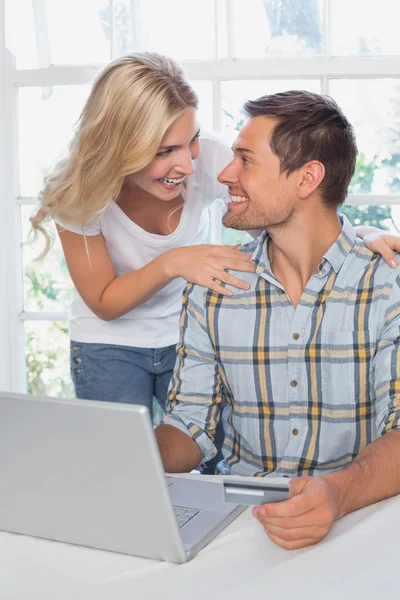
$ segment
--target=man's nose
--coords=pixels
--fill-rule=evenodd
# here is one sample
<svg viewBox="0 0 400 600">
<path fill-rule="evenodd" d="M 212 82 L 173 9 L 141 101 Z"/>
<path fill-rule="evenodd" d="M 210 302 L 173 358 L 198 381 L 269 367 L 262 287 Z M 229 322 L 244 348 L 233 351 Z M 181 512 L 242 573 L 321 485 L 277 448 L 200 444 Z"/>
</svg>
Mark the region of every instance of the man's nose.
<svg viewBox="0 0 400 600">
<path fill-rule="evenodd" d="M 226 185 L 230 185 L 237 182 L 237 170 L 235 167 L 234 160 L 232 160 L 220 173 L 217 178 L 219 182 Z"/>
</svg>

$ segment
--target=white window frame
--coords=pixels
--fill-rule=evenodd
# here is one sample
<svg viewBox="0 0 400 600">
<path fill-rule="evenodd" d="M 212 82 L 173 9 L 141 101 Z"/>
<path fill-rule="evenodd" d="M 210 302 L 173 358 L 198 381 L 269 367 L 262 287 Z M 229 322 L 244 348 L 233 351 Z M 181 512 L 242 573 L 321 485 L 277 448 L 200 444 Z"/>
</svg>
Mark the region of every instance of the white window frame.
<svg viewBox="0 0 400 600">
<path fill-rule="evenodd" d="M 23 305 L 20 206 L 37 204 L 37 198 L 20 197 L 18 186 L 18 133 L 17 128 L 18 88 L 34 86 L 49 87 L 60 85 L 72 85 L 89 83 L 93 72 L 98 69 L 98 65 L 68 66 L 45 66 L 31 70 L 16 70 L 13 58 L 5 46 L 5 0 L 0 0 L 0 60 L 2 93 L 0 99 L 0 117 L 5 129 L 0 144 L 0 196 L 3 204 L 2 217 L 0 221 L 0 276 L 3 284 L 0 288 L 0 309 L 3 317 L 0 321 L 0 348 L 2 359 L 0 363 L 0 390 L 25 391 L 26 379 L 24 355 L 24 325 L 26 321 L 43 320 L 50 321 L 67 319 L 67 312 L 24 312 Z M 344 78 L 359 79 L 400 78 L 400 57 L 338 57 L 331 54 L 330 10 L 332 0 L 323 0 L 324 17 L 323 46 L 324 56 L 311 58 L 238 60 L 234 59 L 231 16 L 231 3 L 227 1 L 228 59 L 199 62 L 181 62 L 190 80 L 211 80 L 213 87 L 213 125 L 216 132 L 221 131 L 221 84 L 225 80 L 277 79 L 320 79 L 322 92 L 329 93 L 329 83 L 331 79 Z M 348 201 L 352 204 L 400 204 L 400 194 L 369 195 L 351 195 Z M 212 215 L 211 235 L 213 243 L 219 243 L 221 239 L 220 208 L 215 204 Z M 44 43 L 38 43 L 42 59 L 40 63 L 45 65 L 48 54 Z M 114 54 L 114 24 L 111 20 L 110 59 Z M 135 31 L 134 38 L 140 51 L 140 32 Z M 225 0 L 215 0 L 215 15 L 219 14 L 217 4 Z M 216 48 L 218 37 L 218 21 L 216 17 Z M 114 1 L 110 0 L 111 15 Z M 133 9 L 138 0 L 132 0 Z M 42 0 L 36 0 L 39 8 Z"/>
</svg>

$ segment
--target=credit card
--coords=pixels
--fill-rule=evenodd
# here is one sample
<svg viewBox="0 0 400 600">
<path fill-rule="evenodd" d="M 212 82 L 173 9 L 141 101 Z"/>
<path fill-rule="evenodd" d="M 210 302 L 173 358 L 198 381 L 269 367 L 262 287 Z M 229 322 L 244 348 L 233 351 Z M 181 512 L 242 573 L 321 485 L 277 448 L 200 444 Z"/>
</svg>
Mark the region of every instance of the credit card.
<svg viewBox="0 0 400 600">
<path fill-rule="evenodd" d="M 289 499 L 289 483 L 273 483 L 255 477 L 253 481 L 248 481 L 229 479 L 223 479 L 224 497 L 225 501 L 238 504 L 259 505 L 267 503 L 283 501 Z"/>
</svg>

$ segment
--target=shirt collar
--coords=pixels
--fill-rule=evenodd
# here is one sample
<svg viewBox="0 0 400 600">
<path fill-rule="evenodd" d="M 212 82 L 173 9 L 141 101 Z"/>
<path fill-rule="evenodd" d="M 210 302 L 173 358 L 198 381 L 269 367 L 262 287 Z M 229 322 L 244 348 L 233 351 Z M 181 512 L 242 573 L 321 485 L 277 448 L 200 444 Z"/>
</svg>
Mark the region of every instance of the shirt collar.
<svg viewBox="0 0 400 600">
<path fill-rule="evenodd" d="M 354 229 L 344 214 L 338 214 L 342 227 L 341 232 L 336 240 L 324 255 L 319 265 L 319 275 L 323 276 L 332 268 L 337 274 L 347 256 L 353 247 L 356 240 L 356 234 Z M 257 240 L 257 245 L 252 255 L 252 260 L 256 266 L 256 272 L 259 274 L 267 270 L 273 277 L 267 251 L 267 247 L 269 236 L 265 230 Z"/>
</svg>

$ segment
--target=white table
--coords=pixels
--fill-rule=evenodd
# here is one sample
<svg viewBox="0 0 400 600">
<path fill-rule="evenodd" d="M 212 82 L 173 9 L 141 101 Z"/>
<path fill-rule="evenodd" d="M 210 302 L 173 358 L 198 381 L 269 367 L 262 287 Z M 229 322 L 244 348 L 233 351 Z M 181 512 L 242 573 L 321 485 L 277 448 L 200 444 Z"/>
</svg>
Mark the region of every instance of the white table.
<svg viewBox="0 0 400 600">
<path fill-rule="evenodd" d="M 161 600 L 165 598 L 169 600 L 267 600 L 271 599 L 320 600 L 380 600 L 400 597 L 400 495 L 347 516 L 335 524 L 329 535 L 316 546 L 296 551 L 286 551 L 273 544 L 247 509 L 189 563 L 176 565 L 12 534 L 0 532 L 0 600 Z"/>
</svg>

